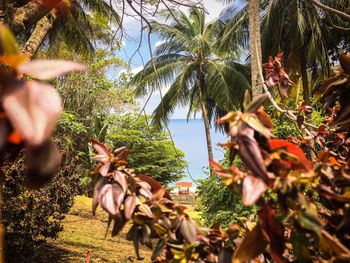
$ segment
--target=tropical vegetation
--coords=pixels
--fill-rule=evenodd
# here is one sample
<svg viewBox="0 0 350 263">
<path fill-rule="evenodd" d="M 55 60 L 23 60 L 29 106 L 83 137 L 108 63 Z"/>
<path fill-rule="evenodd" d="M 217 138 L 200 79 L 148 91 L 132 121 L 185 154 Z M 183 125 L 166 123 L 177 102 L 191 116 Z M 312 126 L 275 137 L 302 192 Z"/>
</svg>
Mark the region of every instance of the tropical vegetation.
<svg viewBox="0 0 350 263">
<path fill-rule="evenodd" d="M 83 0 L 7 0 L 0 3 L 0 257 L 0 262 L 23 262 L 35 257 L 47 239 L 58 237 L 67 213 L 76 213 L 71 209 L 77 194 L 92 197 L 92 214 L 86 213 L 79 219 L 90 218 L 101 208 L 106 212 L 106 233 L 116 237 L 122 232 L 133 245 L 138 260 L 148 247 L 151 262 L 291 262 L 348 262 L 350 258 L 349 222 L 350 148 L 349 128 L 350 38 L 350 0 L 274 0 L 220 1 L 230 5 L 217 20 L 209 21 L 205 7 L 196 2 L 168 0 L 97 1 Z M 190 175 L 185 155 L 177 145 L 168 125 L 177 108 L 187 108 L 187 121 L 199 114 L 205 128 L 209 173 L 203 172 L 203 179 L 197 181 L 196 206 L 189 209 L 172 198 L 174 183 Z M 129 62 L 118 57 L 129 40 L 130 19 L 139 22 L 139 42 Z M 214 160 L 211 129 L 212 125 L 229 138 L 220 145 L 225 153 L 224 160 Z M 138 54 L 143 63 L 142 50 L 146 38 L 149 60 L 137 74 L 132 61 Z M 146 113 L 147 104 L 155 94 L 161 97 L 151 116 Z M 83 261 L 94 261 L 94 253 L 86 251 Z M 154 39 L 159 40 L 154 53 L 151 46 Z M 196 208 L 201 218 L 191 215 Z"/>
<path fill-rule="evenodd" d="M 250 86 L 248 79 L 249 73 L 247 67 L 237 62 L 244 46 L 244 38 L 230 47 L 233 51 L 228 57 L 220 57 L 216 49 L 216 44 L 218 40 L 218 34 L 223 25 L 221 22 L 206 24 L 204 10 L 192 9 L 189 15 L 183 12 L 176 12 L 170 22 L 160 23 L 155 21 L 150 23 L 152 30 L 158 34 L 163 43 L 156 48 L 154 60 L 147 63 L 144 69 L 133 78 L 133 84 L 137 86 L 135 95 L 140 96 L 155 91 L 164 86 L 169 88 L 154 111 L 152 122 L 156 127 L 162 127 L 162 124 L 166 124 L 177 106 L 189 107 L 187 118 L 196 113 L 201 112 L 205 128 L 209 160 L 213 159 L 212 146 L 210 131 L 210 127 L 215 120 L 234 107 L 239 109 L 244 91 Z"/>
</svg>

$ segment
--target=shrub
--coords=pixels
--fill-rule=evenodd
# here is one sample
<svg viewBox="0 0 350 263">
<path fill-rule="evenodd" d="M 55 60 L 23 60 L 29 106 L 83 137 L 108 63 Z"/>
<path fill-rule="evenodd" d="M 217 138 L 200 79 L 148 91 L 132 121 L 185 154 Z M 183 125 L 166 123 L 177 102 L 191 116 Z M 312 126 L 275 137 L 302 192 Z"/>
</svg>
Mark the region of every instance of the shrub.
<svg viewBox="0 0 350 263">
<path fill-rule="evenodd" d="M 9 262 L 17 262 L 35 256 L 37 246 L 46 238 L 56 238 L 58 234 L 62 229 L 61 223 L 64 218 L 64 214 L 68 212 L 73 203 L 74 197 L 78 191 L 78 184 L 80 175 L 71 172 L 75 170 L 76 161 L 71 157 L 64 153 L 62 165 L 65 169 L 61 169 L 50 184 L 39 190 L 31 190 L 26 187 L 26 174 L 23 159 L 19 157 L 14 162 L 8 163 L 3 167 L 4 179 L 2 188 L 3 194 L 3 222 L 6 227 L 6 257 Z"/>
<path fill-rule="evenodd" d="M 210 226 L 216 222 L 220 223 L 222 227 L 226 227 L 230 225 L 230 224 L 239 223 L 241 217 L 245 217 L 252 216 L 256 215 L 257 210 L 257 206 L 251 207 L 244 206 L 241 200 L 241 196 L 236 192 L 226 187 L 222 184 L 221 179 L 217 176 L 213 176 L 200 181 L 200 184 L 197 189 L 200 208 L 202 220 L 206 226 Z"/>
</svg>

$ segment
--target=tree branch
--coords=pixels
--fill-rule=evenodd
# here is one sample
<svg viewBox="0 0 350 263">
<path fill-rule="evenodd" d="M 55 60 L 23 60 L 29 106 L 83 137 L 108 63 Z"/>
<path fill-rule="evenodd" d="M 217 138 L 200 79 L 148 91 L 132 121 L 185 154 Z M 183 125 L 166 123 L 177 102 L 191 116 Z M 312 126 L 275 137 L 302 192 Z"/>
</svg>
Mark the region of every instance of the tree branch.
<svg viewBox="0 0 350 263">
<path fill-rule="evenodd" d="M 328 12 L 333 13 L 343 18 L 343 19 L 350 20 L 350 15 L 341 11 L 328 6 L 323 4 L 316 0 L 307 0 L 310 2 L 314 5 Z"/>
<path fill-rule="evenodd" d="M 294 122 L 298 121 L 297 120 L 297 117 L 292 111 L 283 109 L 279 106 L 268 89 L 267 85 L 265 83 L 264 76 L 263 78 L 262 64 L 260 60 L 260 58 L 257 59 L 259 65 L 260 77 L 263 84 L 262 84 L 264 92 L 266 93 L 271 103 L 277 111 L 278 111 L 283 114 L 289 119 Z M 318 130 L 318 127 L 315 125 L 308 123 L 305 122 L 301 127 L 301 129 L 305 131 L 308 136 L 313 136 L 313 134 L 307 129 L 309 128 L 313 129 Z"/>
</svg>

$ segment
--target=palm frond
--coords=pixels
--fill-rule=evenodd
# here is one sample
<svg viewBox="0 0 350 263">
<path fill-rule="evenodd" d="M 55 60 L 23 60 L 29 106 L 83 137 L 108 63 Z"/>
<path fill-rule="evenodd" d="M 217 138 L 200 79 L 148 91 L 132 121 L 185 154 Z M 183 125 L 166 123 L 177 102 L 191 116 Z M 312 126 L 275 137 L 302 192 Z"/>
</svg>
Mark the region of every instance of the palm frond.
<svg viewBox="0 0 350 263">
<path fill-rule="evenodd" d="M 151 61 L 146 64 L 144 69 L 135 75 L 132 79 L 130 84 L 135 87 L 135 96 L 139 97 L 153 91 L 157 87 L 158 83 L 165 87 L 169 86 L 173 82 L 181 68 L 185 65 L 186 57 L 179 54 L 169 54 L 167 55 L 163 55 L 156 58 L 153 65 Z M 154 66 L 156 67 L 156 71 L 154 70 Z"/>
<path fill-rule="evenodd" d="M 160 103 L 155 110 L 153 114 L 152 124 L 157 128 L 160 129 L 162 128 L 162 122 L 167 123 L 169 119 L 169 116 L 173 113 L 177 105 L 185 106 L 188 104 L 189 100 L 190 91 L 190 87 L 192 87 L 196 81 L 195 75 L 196 73 L 195 71 L 198 66 L 199 65 L 195 62 L 186 65 L 178 76 L 173 83 L 170 88 L 166 93 Z"/>
</svg>

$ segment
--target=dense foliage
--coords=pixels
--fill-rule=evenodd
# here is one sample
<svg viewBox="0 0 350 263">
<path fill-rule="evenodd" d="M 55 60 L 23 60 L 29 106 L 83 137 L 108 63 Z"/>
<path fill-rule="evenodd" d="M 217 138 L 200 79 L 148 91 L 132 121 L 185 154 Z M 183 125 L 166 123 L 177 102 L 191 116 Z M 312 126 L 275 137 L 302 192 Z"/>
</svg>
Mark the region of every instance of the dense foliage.
<svg viewBox="0 0 350 263">
<path fill-rule="evenodd" d="M 1 107 L 1 164 L 2 168 L 1 189 L 1 244 L 0 262 L 4 262 L 4 236 L 6 227 L 7 254 L 10 260 L 11 256 L 15 256 L 17 261 L 19 249 L 30 251 L 28 245 L 37 238 L 48 237 L 55 237 L 60 229 L 60 222 L 62 218 L 62 214 L 68 212 L 78 182 L 74 178 L 74 173 L 67 175 L 67 171 L 62 169 L 61 177 L 56 179 L 54 185 L 41 192 L 37 191 L 53 179 L 59 168 L 61 162 L 68 169 L 75 166 L 74 158 L 68 158 L 70 152 L 60 152 L 56 142 L 51 139 L 56 123 L 60 117 L 62 109 L 61 99 L 56 91 L 52 86 L 36 80 L 23 79 L 23 74 L 35 79 L 46 80 L 62 75 L 71 71 L 78 71 L 86 69 L 81 64 L 63 61 L 49 61 L 45 60 L 27 61 L 28 56 L 20 53 L 13 35 L 5 26 L 0 25 L 1 61 L 1 86 L 2 90 Z M 56 190 L 60 191 L 61 195 L 57 196 Z"/>
<path fill-rule="evenodd" d="M 19 158 L 14 162 L 3 165 L 4 180 L 2 190 L 4 199 L 3 210 L 3 222 L 6 227 L 6 256 L 7 262 L 14 262 L 30 260 L 35 260 L 35 254 L 41 249 L 37 246 L 47 238 L 56 238 L 58 234 L 62 229 L 61 223 L 65 215 L 71 207 L 75 196 L 79 190 L 79 181 L 81 176 L 79 172 L 79 159 L 74 156 L 69 156 L 69 152 L 63 151 L 63 158 L 60 171 L 55 177 L 50 184 L 39 190 L 32 190 L 27 188 L 26 183 L 27 179 L 23 162 L 23 158 Z"/>
<path fill-rule="evenodd" d="M 128 164 L 138 173 L 149 175 L 164 185 L 167 185 L 180 179 L 184 176 L 184 169 L 186 166 L 184 159 L 184 153 L 175 147 L 166 132 L 160 131 L 149 124 L 149 118 L 146 116 L 127 115 L 123 116 L 112 116 L 109 122 L 109 131 L 106 137 L 106 141 L 110 142 L 110 144 L 117 148 L 125 146 L 132 152 L 132 156 L 128 160 Z"/>
<path fill-rule="evenodd" d="M 243 205 L 250 206 L 255 204 L 259 207 L 257 223 L 250 224 L 246 222 L 230 225 L 226 231 L 220 231 L 218 223 L 209 229 L 203 229 L 188 217 L 185 207 L 174 203 L 161 185 L 147 176 L 134 174 L 132 170 L 125 168 L 125 158 L 130 152 L 126 147 L 113 150 L 94 140 L 93 145 L 98 154 L 93 159 L 102 163 L 94 170 L 99 177 L 94 192 L 93 212 L 99 204 L 108 212 L 110 220 L 113 224 L 112 235 L 117 235 L 130 219 L 133 224 L 127 235 L 127 239 L 133 240 L 138 257 L 139 243 L 152 248 L 151 238 L 159 240 L 153 250 L 152 261 L 157 262 L 242 262 L 256 258 L 277 262 L 335 260 L 346 261 L 350 259 L 349 241 L 347 231 L 349 226 L 348 201 L 349 141 L 348 132 L 339 132 L 350 125 L 347 118 L 349 105 L 328 96 L 332 91 L 339 95 L 349 94 L 350 58 L 342 54 L 340 58 L 342 68 L 335 77 L 327 80 L 320 92 L 327 101 L 330 111 L 324 122 L 310 138 L 299 143 L 314 150 L 310 140 L 323 147 L 314 162 L 307 159 L 305 153 L 297 144 L 285 140 L 272 138 L 273 124 L 262 106 L 268 97 L 266 93 L 253 99 L 246 93 L 243 111 L 230 112 L 218 122 L 228 123 L 230 128 L 231 141 L 225 146 L 239 155 L 248 171 L 244 171 L 234 165 L 227 167 L 211 161 L 215 173 L 220 176 L 225 185 L 241 193 Z M 278 83 L 288 77 L 280 67 L 280 71 L 273 79 Z M 305 129 L 306 122 L 299 122 L 299 128 Z M 300 115 L 309 109 L 301 106 Z"/>
<path fill-rule="evenodd" d="M 227 228 L 229 225 L 238 223 L 247 219 L 253 220 L 256 215 L 257 211 L 256 207 L 251 208 L 243 205 L 241 198 L 239 194 L 224 186 L 221 181 L 217 175 L 201 180 L 197 190 L 199 206 L 198 208 L 201 213 L 201 217 L 203 222 L 206 226 L 211 226 L 215 223 L 220 223 L 222 227 Z"/>
<path fill-rule="evenodd" d="M 346 54 L 349 49 L 349 0 L 266 0 L 249 0 L 242 9 L 209 24 L 205 24 L 205 12 L 197 3 L 168 0 L 132 1 L 45 0 L 19 1 L 0 1 L 0 163 L 1 167 L 0 216 L 0 263 L 4 262 L 4 237 L 6 227 L 7 260 L 28 261 L 27 255 L 41 239 L 56 237 L 61 228 L 60 222 L 71 206 L 74 195 L 86 185 L 91 162 L 88 158 L 91 150 L 86 142 L 93 136 L 93 148 L 99 153 L 92 159 L 101 162 L 93 172 L 95 180 L 93 213 L 100 204 L 108 213 L 113 235 L 117 235 L 127 223 L 132 223 L 126 239 L 133 241 L 137 257 L 140 244 L 153 248 L 152 261 L 157 262 L 238 262 L 254 260 L 279 262 L 292 261 L 350 261 L 349 188 L 350 184 L 349 93 L 350 58 Z M 217 119 L 232 139 L 222 146 L 229 150 L 228 161 L 222 164 L 209 160 L 216 175 L 203 181 L 200 190 L 206 223 L 213 223 L 212 228 L 203 228 L 186 215 L 186 208 L 173 202 L 166 191 L 166 185 L 182 177 L 184 165 L 183 155 L 173 144 L 168 134 L 158 130 L 168 119 L 178 105 L 190 105 L 188 114 L 200 112 L 205 124 L 208 154 L 213 159 L 209 125 Z M 130 75 L 122 74 L 117 82 L 109 74 L 125 63 L 115 57 L 115 50 L 119 48 L 119 27 L 131 12 L 141 19 L 141 47 L 144 29 L 157 33 L 164 42 L 159 45 L 150 61 L 133 79 L 137 95 L 151 95 L 165 84 L 171 86 L 155 111 L 151 122 L 144 116 L 120 115 L 131 112 L 134 104 L 129 87 Z M 68 72 L 85 70 L 84 66 L 74 62 L 44 60 L 48 54 L 89 64 L 89 72 L 63 77 Z M 148 21 L 149 15 L 154 16 L 164 12 L 169 22 Z M 249 44 L 250 68 L 240 63 Z M 183 5 L 190 9 L 189 15 L 173 8 Z M 232 162 L 236 154 L 243 162 L 242 166 Z M 243 91 L 251 86 L 253 99 L 247 91 L 243 99 Z M 340 65 L 333 73 L 331 66 L 338 65 L 338 53 Z M 219 220 L 228 228 L 221 231 Z M 112 150 L 99 141 L 115 146 Z M 44 59 L 29 61 L 35 55 Z M 62 114 L 58 129 L 53 132 Z M 95 52 L 93 57 L 81 56 Z M 219 177 L 227 188 L 220 186 Z M 130 148 L 133 153 L 127 162 Z M 248 214 L 257 215 L 244 218 Z"/>
</svg>

